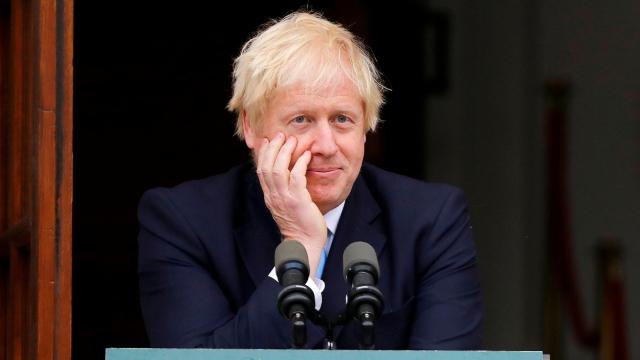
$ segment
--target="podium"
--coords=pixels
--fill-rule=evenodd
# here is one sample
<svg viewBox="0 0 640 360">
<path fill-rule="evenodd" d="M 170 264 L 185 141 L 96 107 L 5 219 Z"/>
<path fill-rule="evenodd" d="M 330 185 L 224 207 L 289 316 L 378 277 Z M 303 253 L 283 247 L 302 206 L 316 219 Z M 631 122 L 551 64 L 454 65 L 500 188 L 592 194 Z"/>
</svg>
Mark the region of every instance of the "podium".
<svg viewBox="0 0 640 360">
<path fill-rule="evenodd" d="M 260 350 L 226 349 L 147 349 L 107 348 L 106 353 L 106 360 L 217 360 L 221 359 L 228 360 L 298 360 L 302 359 L 321 360 L 354 360 L 358 359 L 369 360 L 499 360 L 543 360 L 543 353 L 539 351 L 412 351 L 402 350 L 398 351 L 372 350 Z"/>
</svg>

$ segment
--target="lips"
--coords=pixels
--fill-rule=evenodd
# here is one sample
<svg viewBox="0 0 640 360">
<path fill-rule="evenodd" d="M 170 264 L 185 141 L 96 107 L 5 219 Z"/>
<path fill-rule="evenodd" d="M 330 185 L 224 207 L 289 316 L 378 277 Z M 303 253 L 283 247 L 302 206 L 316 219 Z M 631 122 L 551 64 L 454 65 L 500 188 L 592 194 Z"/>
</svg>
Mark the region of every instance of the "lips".
<svg viewBox="0 0 640 360">
<path fill-rule="evenodd" d="M 337 178 L 340 174 L 342 169 L 338 167 L 312 167 L 314 168 L 309 168 L 307 171 L 307 175 L 316 177 L 321 178 Z"/>
<path fill-rule="evenodd" d="M 306 171 L 322 173 L 327 173 L 340 170 L 340 168 L 338 167 L 325 167 L 321 168 L 308 168 L 308 170 Z"/>
</svg>

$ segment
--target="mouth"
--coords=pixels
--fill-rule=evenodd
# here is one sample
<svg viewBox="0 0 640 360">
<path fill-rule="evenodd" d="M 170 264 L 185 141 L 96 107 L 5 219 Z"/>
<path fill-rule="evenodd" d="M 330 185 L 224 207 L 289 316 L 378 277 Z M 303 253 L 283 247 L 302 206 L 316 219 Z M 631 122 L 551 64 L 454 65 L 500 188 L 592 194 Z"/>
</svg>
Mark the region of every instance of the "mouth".
<svg viewBox="0 0 640 360">
<path fill-rule="evenodd" d="M 319 172 L 321 173 L 326 172 L 330 172 L 339 170 L 342 168 L 336 167 L 318 167 L 316 168 L 308 168 L 307 171 L 315 172 Z"/>
<path fill-rule="evenodd" d="M 337 167 L 313 167 L 315 168 L 311 168 L 307 169 L 307 174 L 310 175 L 322 177 L 330 177 L 337 176 L 342 170 L 341 168 Z"/>
</svg>

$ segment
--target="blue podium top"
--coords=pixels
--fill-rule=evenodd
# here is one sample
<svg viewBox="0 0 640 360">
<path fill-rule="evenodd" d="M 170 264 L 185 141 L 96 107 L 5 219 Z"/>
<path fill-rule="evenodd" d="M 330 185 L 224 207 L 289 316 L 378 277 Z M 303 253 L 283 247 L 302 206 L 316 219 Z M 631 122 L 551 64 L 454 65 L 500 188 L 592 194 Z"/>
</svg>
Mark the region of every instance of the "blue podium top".
<svg viewBox="0 0 640 360">
<path fill-rule="evenodd" d="M 210 360 L 214 359 L 237 360 L 298 360 L 302 359 L 321 360 L 350 360 L 354 359 L 377 360 L 415 360 L 419 359 L 432 360 L 543 360 L 543 352 L 535 351 L 524 351 L 520 352 L 506 351 L 381 351 L 347 350 L 266 350 L 220 349 L 143 349 L 107 348 L 106 353 L 106 360 Z"/>
</svg>

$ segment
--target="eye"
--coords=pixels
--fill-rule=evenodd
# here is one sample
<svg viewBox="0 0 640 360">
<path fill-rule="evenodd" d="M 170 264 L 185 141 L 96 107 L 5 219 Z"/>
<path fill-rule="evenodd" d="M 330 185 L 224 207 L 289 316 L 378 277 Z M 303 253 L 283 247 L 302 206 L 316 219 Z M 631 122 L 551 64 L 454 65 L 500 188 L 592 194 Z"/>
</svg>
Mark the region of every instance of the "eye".
<svg viewBox="0 0 640 360">
<path fill-rule="evenodd" d="M 300 115 L 293 118 L 292 122 L 296 124 L 303 124 L 307 121 L 306 120 L 305 116 L 301 115 Z"/>
<path fill-rule="evenodd" d="M 341 114 L 341 115 L 336 116 L 335 122 L 342 124 L 347 123 L 349 122 L 349 118 L 346 116 Z"/>
</svg>

